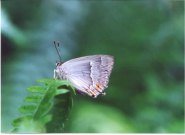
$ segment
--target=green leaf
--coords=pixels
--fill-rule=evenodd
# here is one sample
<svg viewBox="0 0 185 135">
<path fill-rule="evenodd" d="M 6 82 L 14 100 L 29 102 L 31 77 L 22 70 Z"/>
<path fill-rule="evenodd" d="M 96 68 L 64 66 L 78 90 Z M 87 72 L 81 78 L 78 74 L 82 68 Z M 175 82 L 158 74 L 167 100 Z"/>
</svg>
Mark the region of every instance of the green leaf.
<svg viewBox="0 0 185 135">
<path fill-rule="evenodd" d="M 39 103 L 41 100 L 42 96 L 38 95 L 30 95 L 32 96 L 28 96 L 23 100 L 26 102 Z"/>
<path fill-rule="evenodd" d="M 50 132 L 54 133 L 55 132 L 62 132 L 64 127 L 65 120 L 66 120 L 69 114 L 70 110 L 72 106 L 72 102 L 71 89 L 74 89 L 73 88 L 68 81 L 64 80 L 44 79 L 42 79 L 37 81 L 46 84 L 43 86 L 33 86 L 28 88 L 28 89 L 32 94 L 28 95 L 24 100 L 28 105 L 24 105 L 19 108 L 19 111 L 26 116 L 21 117 L 13 121 L 12 125 L 15 127 L 12 131 L 12 132 L 21 133 L 31 133 Z M 49 124 L 50 126 L 47 125 Z"/>
<path fill-rule="evenodd" d="M 47 90 L 46 94 L 45 94 L 40 103 L 38 106 L 38 107 L 35 114 L 34 115 L 34 119 L 39 119 L 39 117 L 43 117 L 47 112 L 48 114 L 48 112 L 51 107 L 53 103 L 52 101 L 55 95 L 55 91 L 57 90 L 57 87 L 55 87 L 59 85 L 53 84 L 52 83 L 48 86 Z M 43 111 L 44 110 L 46 111 Z"/>
<path fill-rule="evenodd" d="M 23 105 L 25 106 L 21 106 L 19 109 L 20 112 L 24 114 L 33 113 L 34 113 L 35 109 L 36 111 L 36 106 L 34 105 Z"/>
<path fill-rule="evenodd" d="M 52 119 L 52 114 L 50 114 L 46 115 L 46 116 L 41 118 L 40 121 L 43 123 L 47 123 L 51 121 Z"/>
<path fill-rule="evenodd" d="M 55 79 L 41 79 L 36 81 L 39 82 L 47 84 L 53 83 L 51 82 Z"/>
<path fill-rule="evenodd" d="M 24 117 L 20 117 L 16 119 L 12 122 L 12 124 L 14 127 L 18 127 L 23 120 L 24 119 L 30 119 L 31 121 L 32 117 L 31 115 L 29 116 L 29 115 Z"/>
<path fill-rule="evenodd" d="M 55 98 L 55 103 L 51 111 L 53 115 L 52 121 L 50 121 L 47 125 L 47 132 L 51 133 L 56 132 L 54 133 L 59 133 L 64 131 L 64 125 L 67 118 L 72 107 L 73 103 L 71 94 L 68 91 L 67 93 L 58 95 Z"/>
<path fill-rule="evenodd" d="M 65 89 L 58 89 L 55 94 L 56 95 L 64 94 L 70 92 L 69 90 Z"/>
<path fill-rule="evenodd" d="M 27 87 L 28 91 L 32 92 L 45 93 L 46 91 L 46 89 L 43 89 L 43 86 L 32 86 L 28 88 Z"/>
</svg>

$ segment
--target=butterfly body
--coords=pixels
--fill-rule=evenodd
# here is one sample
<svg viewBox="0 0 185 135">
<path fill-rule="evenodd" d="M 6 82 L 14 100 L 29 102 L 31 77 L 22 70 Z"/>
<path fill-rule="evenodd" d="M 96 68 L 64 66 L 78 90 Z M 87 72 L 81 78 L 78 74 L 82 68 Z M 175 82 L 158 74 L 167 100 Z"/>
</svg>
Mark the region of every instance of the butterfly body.
<svg viewBox="0 0 185 135">
<path fill-rule="evenodd" d="M 108 87 L 109 77 L 111 73 L 113 67 L 114 61 L 112 56 L 108 55 L 92 55 L 90 56 L 86 56 L 73 59 L 63 63 L 58 63 L 55 70 L 54 71 L 54 78 L 57 79 L 62 79 L 70 81 L 71 84 L 79 91 L 88 95 L 92 97 L 96 97 L 101 94 L 105 94 L 104 91 L 104 89 Z"/>
</svg>

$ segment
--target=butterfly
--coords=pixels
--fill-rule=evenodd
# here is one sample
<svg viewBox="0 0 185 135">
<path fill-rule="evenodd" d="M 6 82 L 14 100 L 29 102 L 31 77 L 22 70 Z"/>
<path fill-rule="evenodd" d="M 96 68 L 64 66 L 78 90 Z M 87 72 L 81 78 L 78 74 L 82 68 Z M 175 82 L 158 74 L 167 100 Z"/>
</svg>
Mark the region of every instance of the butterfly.
<svg viewBox="0 0 185 135">
<path fill-rule="evenodd" d="M 80 93 L 84 93 L 90 96 L 95 98 L 99 95 L 105 95 L 104 89 L 105 90 L 108 86 L 109 78 L 113 67 L 114 61 L 114 60 L 113 56 L 107 55 L 89 55 L 91 56 L 86 56 L 73 59 L 63 63 L 62 61 L 56 63 L 56 69 L 54 69 L 54 77 L 55 79 L 68 80 Z"/>
</svg>

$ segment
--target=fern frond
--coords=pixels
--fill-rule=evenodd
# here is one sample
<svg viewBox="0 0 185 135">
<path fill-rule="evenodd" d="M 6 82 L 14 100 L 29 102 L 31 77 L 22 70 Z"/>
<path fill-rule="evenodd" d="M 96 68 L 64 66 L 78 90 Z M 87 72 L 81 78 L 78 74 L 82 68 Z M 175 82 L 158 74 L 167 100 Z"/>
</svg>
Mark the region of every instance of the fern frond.
<svg viewBox="0 0 185 135">
<path fill-rule="evenodd" d="M 44 79 L 40 80 L 37 81 L 46 84 L 43 86 L 33 86 L 28 88 L 28 90 L 32 93 L 24 99 L 26 105 L 20 106 L 19 110 L 23 116 L 13 121 L 12 126 L 13 124 L 14 128 L 12 132 L 27 133 L 33 133 L 54 132 L 62 132 L 63 130 L 63 125 L 67 117 L 72 106 L 72 101 L 71 90 L 74 91 L 74 89 L 70 84 L 68 81 L 64 80 Z M 49 128 L 52 126 L 47 126 L 52 124 L 55 123 L 55 128 Z M 39 126 L 34 126 L 37 125 Z"/>
</svg>

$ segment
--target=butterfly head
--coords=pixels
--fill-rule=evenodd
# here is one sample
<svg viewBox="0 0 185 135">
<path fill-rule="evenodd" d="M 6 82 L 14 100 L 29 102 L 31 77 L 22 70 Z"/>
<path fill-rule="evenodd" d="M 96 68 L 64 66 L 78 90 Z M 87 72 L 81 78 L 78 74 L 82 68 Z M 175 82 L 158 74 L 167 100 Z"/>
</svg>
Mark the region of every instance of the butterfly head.
<svg viewBox="0 0 185 135">
<path fill-rule="evenodd" d="M 56 60 L 56 67 L 60 66 L 64 63 L 60 61 L 58 63 Z"/>
</svg>

